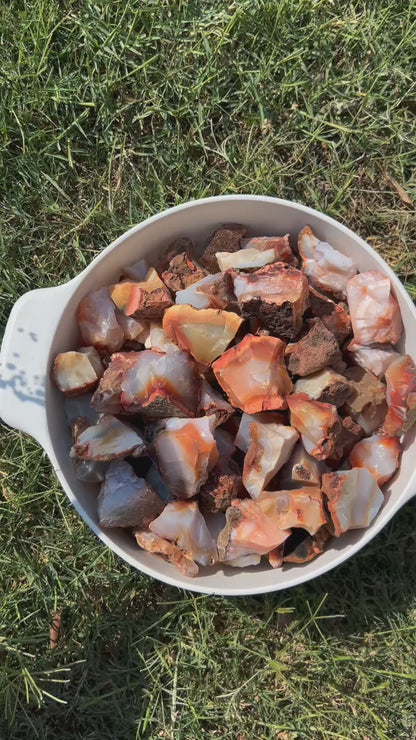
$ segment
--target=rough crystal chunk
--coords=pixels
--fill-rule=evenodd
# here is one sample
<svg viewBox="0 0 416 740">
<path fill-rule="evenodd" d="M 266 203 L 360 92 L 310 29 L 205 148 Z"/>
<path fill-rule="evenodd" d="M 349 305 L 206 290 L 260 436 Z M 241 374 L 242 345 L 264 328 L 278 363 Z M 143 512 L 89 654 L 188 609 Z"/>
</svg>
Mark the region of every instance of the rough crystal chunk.
<svg viewBox="0 0 416 740">
<path fill-rule="evenodd" d="M 323 497 L 319 487 L 306 487 L 292 490 L 272 491 L 262 491 L 257 501 L 263 512 L 271 519 L 277 522 L 277 526 L 284 530 L 294 527 L 306 529 L 313 536 L 322 525 L 326 524 L 327 518 L 324 508 Z"/>
<path fill-rule="evenodd" d="M 367 468 L 374 478 L 379 486 L 387 482 L 395 473 L 399 465 L 400 445 L 398 438 L 380 434 L 376 434 L 358 442 L 349 454 L 349 462 L 353 468 Z"/>
<path fill-rule="evenodd" d="M 141 282 L 123 281 L 109 287 L 111 298 L 114 303 L 121 312 L 128 316 L 132 316 L 139 319 L 157 319 L 162 317 L 165 310 L 173 303 L 170 292 L 159 276 L 155 269 L 151 268 L 148 273 L 145 280 Z"/>
<path fill-rule="evenodd" d="M 219 535 L 217 542 L 220 561 L 226 562 L 253 555 L 265 555 L 286 540 L 290 533 L 279 529 L 273 519 L 265 515 L 258 503 L 250 499 L 234 500 L 226 513 L 226 525 Z"/>
<path fill-rule="evenodd" d="M 282 563 L 302 564 L 310 561 L 323 552 L 326 544 L 331 535 L 328 527 L 324 525 L 313 536 L 309 535 L 306 530 L 300 529 L 293 530 L 292 534 L 281 547 L 283 551 L 282 554 Z"/>
<path fill-rule="evenodd" d="M 388 277 L 377 271 L 367 271 L 359 274 L 348 281 L 347 288 L 348 303 L 350 311 L 355 343 L 362 345 L 368 345 L 374 343 L 387 343 L 396 344 L 400 338 L 403 330 L 403 326 L 399 307 L 397 302 L 391 293 L 391 285 Z"/>
<path fill-rule="evenodd" d="M 167 354 L 170 354 L 179 350 L 178 346 L 168 338 L 161 324 L 157 322 L 151 322 L 150 324 L 149 331 L 144 343 L 146 349 L 155 349 Z"/>
<path fill-rule="evenodd" d="M 289 233 L 284 236 L 278 237 L 260 236 L 242 240 L 242 245 L 243 249 L 254 249 L 262 251 L 274 250 L 277 260 L 296 266 L 297 260 L 290 246 Z"/>
<path fill-rule="evenodd" d="M 153 532 L 149 531 L 134 530 L 134 536 L 139 546 L 147 552 L 164 556 L 174 566 L 184 575 L 188 577 L 194 577 L 198 575 L 199 569 L 196 563 L 182 552 L 179 547 L 172 543 L 167 541 Z"/>
<path fill-rule="evenodd" d="M 58 388 L 68 396 L 81 394 L 92 390 L 96 385 L 104 370 L 100 357 L 97 351 L 94 347 L 84 347 L 74 351 L 70 351 L 58 354 L 55 360 L 53 370 L 53 377 Z"/>
<path fill-rule="evenodd" d="M 196 419 L 188 420 L 177 418 L 167 419 L 162 430 L 156 436 L 154 444 L 162 476 L 168 484 L 172 495 L 184 500 L 196 495 L 199 489 L 207 480 L 209 472 L 215 465 L 218 459 L 218 452 L 209 417 L 202 417 Z"/>
<path fill-rule="evenodd" d="M 327 498 L 327 504 L 331 517 L 335 536 L 339 536 L 347 530 L 364 528 L 370 525 L 381 507 L 384 499 L 383 495 L 371 473 L 365 468 L 354 468 L 351 470 L 324 474 L 322 481 L 322 490 Z"/>
<path fill-rule="evenodd" d="M 85 344 L 94 346 L 97 349 L 103 351 L 114 352 L 121 348 L 124 341 L 124 333 L 122 328 L 117 321 L 115 305 L 111 299 L 108 287 L 104 287 L 89 294 L 80 301 L 77 311 L 77 318 L 82 339 Z"/>
<path fill-rule="evenodd" d="M 292 427 L 275 424 L 263 424 L 256 422 L 252 422 L 249 428 L 251 443 L 245 458 L 244 463 L 242 480 L 245 487 L 253 499 L 259 498 L 261 492 L 288 460 L 299 437 L 298 432 Z"/>
<path fill-rule="evenodd" d="M 412 359 L 409 355 L 404 355 L 393 362 L 386 371 L 385 376 L 387 387 L 386 396 L 388 407 L 388 411 L 383 427 L 385 432 L 390 435 L 400 434 L 407 431 L 412 427 L 416 420 L 416 366 Z"/>
<path fill-rule="evenodd" d="M 223 353 L 236 334 L 242 322 L 242 318 L 233 312 L 211 309 L 196 309 L 189 305 L 174 305 L 165 312 L 163 320 L 163 328 L 168 338 L 172 339 L 183 349 L 189 351 L 198 362 L 205 364 L 209 364 Z"/>
<path fill-rule="evenodd" d="M 232 405 L 248 413 L 254 413 L 265 410 L 286 408 L 285 398 L 292 391 L 292 384 L 283 361 L 283 357 L 285 345 L 279 338 L 264 336 L 258 337 L 248 333 L 239 344 L 226 351 L 212 366 L 218 382 L 227 395 Z"/>
<path fill-rule="evenodd" d="M 145 529 L 162 511 L 165 506 L 154 490 L 144 479 L 137 476 L 130 465 L 124 461 L 114 461 L 110 463 L 101 487 L 97 503 L 99 523 L 101 527 L 137 527 Z"/>
<path fill-rule="evenodd" d="M 320 487 L 321 475 L 328 470 L 324 463 L 318 461 L 306 452 L 301 442 L 298 442 L 294 448 L 293 452 L 288 461 L 282 468 L 279 475 L 279 483 L 282 489 L 290 489 L 308 486 Z"/>
<path fill-rule="evenodd" d="M 320 241 L 313 233 L 309 226 L 305 226 L 298 236 L 298 247 L 302 260 L 302 268 L 315 288 L 326 291 L 339 298 L 345 298 L 346 293 L 347 281 L 357 273 L 357 269 L 352 259 L 344 255 L 326 242 Z"/>
<path fill-rule="evenodd" d="M 294 388 L 294 393 L 305 393 L 312 399 L 325 403 L 329 403 L 338 407 L 344 404 L 348 399 L 352 392 L 351 386 L 349 382 L 345 377 L 331 369 L 324 369 L 302 378 L 296 381 Z"/>
<path fill-rule="evenodd" d="M 198 408 L 199 414 L 204 414 L 208 416 L 213 415 L 215 416 L 218 425 L 222 425 L 235 413 L 235 409 L 204 379 L 202 379 L 201 388 L 201 396 Z"/>
<path fill-rule="evenodd" d="M 121 383 L 124 376 L 128 369 L 133 366 L 139 355 L 137 352 L 119 352 L 112 355 L 108 366 L 105 371 L 91 400 L 92 407 L 97 411 L 109 414 L 122 414 L 126 412 L 121 403 Z"/>
<path fill-rule="evenodd" d="M 113 459 L 119 459 L 130 455 L 139 456 L 144 453 L 146 447 L 142 439 L 135 429 L 114 417 L 110 415 L 104 415 L 96 424 L 90 426 L 78 436 L 70 452 L 71 457 L 81 458 L 87 460 L 107 461 Z"/>
<path fill-rule="evenodd" d="M 341 423 L 337 413 L 336 407 L 331 404 L 316 402 L 303 393 L 290 395 L 287 400 L 290 411 L 291 425 L 295 427 L 301 435 L 303 445 L 308 453 L 318 460 L 324 460 L 334 452 L 341 430 Z"/>
<path fill-rule="evenodd" d="M 218 557 L 216 544 L 210 534 L 204 518 L 199 509 L 196 501 L 176 501 L 167 504 L 161 514 L 149 524 L 150 530 L 159 536 L 173 542 L 191 559 L 204 566 L 214 563 Z"/>
<path fill-rule="evenodd" d="M 254 414 L 242 413 L 237 433 L 234 440 L 234 445 L 244 452 L 247 452 L 251 443 L 250 426 L 252 422 L 258 422 L 264 424 L 269 424 L 269 423 L 282 425 L 287 424 L 284 415 L 271 411 L 267 411 Z"/>
<path fill-rule="evenodd" d="M 210 274 L 187 288 L 176 293 L 176 304 L 182 305 L 187 304 L 199 309 L 205 309 L 209 308 L 218 309 L 227 309 L 234 310 L 238 309 L 237 299 L 234 294 L 231 276 L 228 272 L 220 273 Z"/>
<path fill-rule="evenodd" d="M 139 353 L 134 363 L 126 372 L 121 381 L 121 401 L 123 408 L 132 413 L 140 413 L 157 418 L 164 418 L 172 416 L 191 417 L 195 415 L 200 393 L 200 380 L 196 366 L 188 354 L 180 351 L 169 354 L 164 354 L 155 350 L 146 350 Z"/>
<path fill-rule="evenodd" d="M 359 345 L 353 339 L 345 348 L 353 362 L 377 377 L 382 378 L 388 368 L 394 361 L 400 357 L 399 353 L 395 351 L 391 345 L 376 344 L 369 346 Z"/>
<path fill-rule="evenodd" d="M 277 261 L 277 257 L 274 249 L 270 249 L 261 251 L 254 248 L 245 248 L 235 252 L 216 252 L 216 258 L 221 271 L 225 271 L 230 269 L 251 270 L 256 270 L 269 264 Z"/>
</svg>

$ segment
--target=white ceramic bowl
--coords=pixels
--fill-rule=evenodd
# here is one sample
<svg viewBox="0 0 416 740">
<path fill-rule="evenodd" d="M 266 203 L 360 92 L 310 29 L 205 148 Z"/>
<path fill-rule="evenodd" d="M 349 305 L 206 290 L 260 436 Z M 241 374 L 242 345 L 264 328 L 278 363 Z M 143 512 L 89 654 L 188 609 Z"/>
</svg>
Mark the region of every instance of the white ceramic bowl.
<svg viewBox="0 0 416 740">
<path fill-rule="evenodd" d="M 401 349 L 416 357 L 416 309 L 401 283 L 382 259 L 369 245 L 347 228 L 331 218 L 300 204 L 262 196 L 238 195 L 216 197 L 190 202 L 167 210 L 132 228 L 112 243 L 77 277 L 62 286 L 29 292 L 19 299 L 12 310 L 6 329 L 0 355 L 0 417 L 8 424 L 33 436 L 45 450 L 68 497 L 85 521 L 104 543 L 134 567 L 164 582 L 198 592 L 228 595 L 258 594 L 294 586 L 322 574 L 346 560 L 372 539 L 416 491 L 414 432 L 409 432 L 406 438 L 400 471 L 389 485 L 384 506 L 370 528 L 349 533 L 332 541 L 321 556 L 304 565 L 286 565 L 283 569 L 273 570 L 266 566 L 237 569 L 219 567 L 203 570 L 196 579 L 185 578 L 170 564 L 139 549 L 130 535 L 121 530 L 102 530 L 97 523 L 95 486 L 77 481 L 69 457 L 70 435 L 65 416 L 63 397 L 51 383 L 50 368 L 57 353 L 71 349 L 77 344 L 76 308 L 81 298 L 92 290 L 113 282 L 120 268 L 158 250 L 178 236 L 189 236 L 197 243 L 203 243 L 213 230 L 225 222 L 238 222 L 247 225 L 253 235 L 297 234 L 304 225 L 309 224 L 316 235 L 353 259 L 360 271 L 376 269 L 388 275 L 400 306 L 405 328 Z"/>
</svg>

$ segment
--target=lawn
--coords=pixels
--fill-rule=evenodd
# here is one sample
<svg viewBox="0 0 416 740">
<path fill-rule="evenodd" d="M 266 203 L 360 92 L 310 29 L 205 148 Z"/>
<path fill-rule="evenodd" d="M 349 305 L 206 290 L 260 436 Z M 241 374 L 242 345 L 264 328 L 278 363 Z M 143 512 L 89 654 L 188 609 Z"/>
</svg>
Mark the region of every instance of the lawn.
<svg viewBox="0 0 416 740">
<path fill-rule="evenodd" d="M 53 285 L 73 277 L 116 236 L 153 213 L 195 197 L 240 192 L 283 196 L 318 208 L 352 227 L 384 256 L 416 298 L 416 216 L 407 198 L 416 203 L 415 71 L 416 7 L 414 0 L 229 0 L 14 0 L 0 5 L 1 45 L 0 94 L 1 326 L 18 296 L 32 288 Z M 234 599 L 197 596 L 162 585 L 132 570 L 97 541 L 66 500 L 42 451 L 33 440 L 2 427 L 0 454 L 0 736 L 2 740 L 131 740 L 141 738 L 260 740 L 395 740 L 416 738 L 416 507 L 411 501 L 377 539 L 356 557 L 328 575 L 297 589 L 263 597 Z M 54 651 L 48 647 L 51 614 L 61 611 L 65 631 Z"/>
</svg>

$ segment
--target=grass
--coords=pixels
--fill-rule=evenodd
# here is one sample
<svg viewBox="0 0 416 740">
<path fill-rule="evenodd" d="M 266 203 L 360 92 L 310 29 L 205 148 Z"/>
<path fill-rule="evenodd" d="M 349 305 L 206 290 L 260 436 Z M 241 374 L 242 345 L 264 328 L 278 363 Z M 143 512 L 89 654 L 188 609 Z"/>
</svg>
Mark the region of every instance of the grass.
<svg viewBox="0 0 416 740">
<path fill-rule="evenodd" d="M 343 221 L 369 240 L 388 260 L 416 298 L 416 221 L 414 208 L 403 202 L 391 179 L 399 183 L 416 203 L 416 167 L 414 53 L 416 38 L 415 0 L 240 0 L 236 2 L 205 0 L 13 0 L 0 6 L 2 63 L 0 72 L 1 320 L 3 326 L 13 303 L 24 291 L 65 281 L 83 268 L 101 248 L 130 226 L 168 206 L 207 195 L 244 192 L 277 195 L 307 203 Z M 2 428 L 0 455 L 0 595 L 0 738 L 81 740 L 150 738 L 266 740 L 395 740 L 416 738 L 416 508 L 411 502 L 361 554 L 323 578 L 293 590 L 263 597 L 236 599 L 197 597 L 159 584 L 130 569 L 102 546 L 70 507 L 38 445 L 19 433 Z M 53 611 L 62 610 L 65 632 L 56 650 L 49 650 L 49 624 Z"/>
</svg>

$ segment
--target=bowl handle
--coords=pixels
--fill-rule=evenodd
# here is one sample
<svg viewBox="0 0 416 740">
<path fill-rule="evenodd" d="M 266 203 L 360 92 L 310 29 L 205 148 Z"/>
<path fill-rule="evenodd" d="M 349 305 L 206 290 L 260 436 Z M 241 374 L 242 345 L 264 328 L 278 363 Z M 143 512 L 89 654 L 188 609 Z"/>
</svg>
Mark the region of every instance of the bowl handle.
<svg viewBox="0 0 416 740">
<path fill-rule="evenodd" d="M 67 300 L 69 283 L 58 287 L 34 290 L 23 295 L 15 304 L 10 314 L 6 327 L 0 354 L 0 418 L 8 425 L 16 428 L 32 436 L 47 450 L 49 446 L 45 402 L 45 389 L 49 381 L 49 350 L 61 313 L 61 306 Z"/>
</svg>

